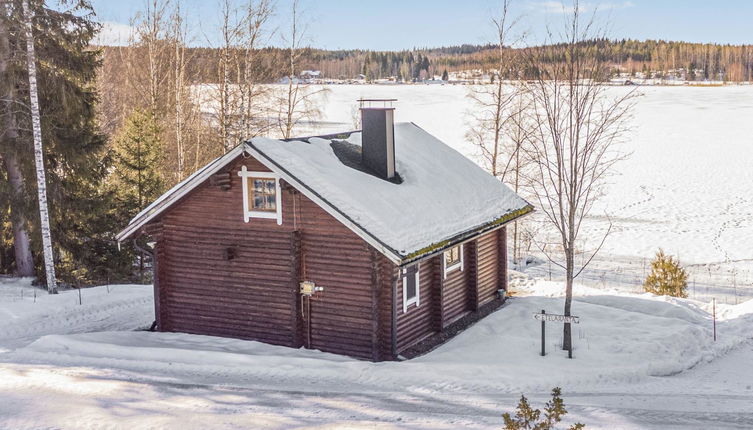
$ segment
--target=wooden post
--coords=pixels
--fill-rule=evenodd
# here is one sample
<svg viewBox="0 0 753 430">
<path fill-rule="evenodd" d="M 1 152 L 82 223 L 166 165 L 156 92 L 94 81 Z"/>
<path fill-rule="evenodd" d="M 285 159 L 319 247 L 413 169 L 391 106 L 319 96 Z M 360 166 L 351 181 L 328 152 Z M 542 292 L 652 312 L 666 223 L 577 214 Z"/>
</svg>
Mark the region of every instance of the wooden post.
<svg viewBox="0 0 753 430">
<path fill-rule="evenodd" d="M 301 296 L 299 289 L 299 285 L 302 279 L 301 255 L 302 251 L 301 234 L 300 230 L 294 230 L 291 234 L 291 253 L 290 260 L 292 276 L 291 284 L 293 301 L 292 306 L 293 315 L 291 320 L 292 328 L 292 346 L 297 348 L 303 345 L 303 321 L 302 314 L 303 310 Z"/>
<path fill-rule="evenodd" d="M 716 341 L 716 325 L 715 306 L 715 298 L 712 298 L 713 319 L 713 340 Z"/>
<path fill-rule="evenodd" d="M 398 269 L 395 267 L 393 267 L 392 272 L 392 280 L 391 303 L 391 355 L 393 360 L 397 359 L 397 305 L 397 293 Z"/>
<path fill-rule="evenodd" d="M 479 259 L 479 241 L 478 238 L 469 243 L 470 253 L 469 265 L 468 263 L 469 271 L 468 277 L 469 281 L 469 287 L 471 290 L 470 299 L 471 303 L 470 310 L 474 311 L 478 311 L 480 302 L 479 295 L 479 281 L 478 277 L 479 269 L 478 271 Z"/>
<path fill-rule="evenodd" d="M 432 301 L 433 313 L 433 321 L 434 329 L 437 333 L 443 331 L 444 325 L 444 291 L 442 267 L 441 259 L 444 259 L 444 253 L 438 253 L 440 255 L 429 260 L 428 264 L 430 264 L 432 269 L 432 275 L 430 279 L 431 284 L 430 288 Z M 420 262 L 418 265 L 418 269 L 420 272 Z"/>
<path fill-rule="evenodd" d="M 382 327 L 379 309 L 381 287 L 381 282 L 382 278 L 381 273 L 381 266 L 379 260 L 380 257 L 378 253 L 374 248 L 370 248 L 372 285 L 371 291 L 372 307 L 372 337 L 371 341 L 372 345 L 372 361 L 379 361 L 380 356 L 379 351 L 379 333 Z"/>
<path fill-rule="evenodd" d="M 541 327 L 541 356 L 545 356 L 545 320 L 542 316 Z M 541 309 L 541 314 L 544 315 L 546 314 L 545 310 Z"/>
<path fill-rule="evenodd" d="M 498 272 L 498 289 L 506 290 L 504 291 L 507 292 L 508 286 L 508 258 L 507 235 L 506 227 L 502 227 L 499 231 L 498 236 L 499 261 Z"/>
</svg>

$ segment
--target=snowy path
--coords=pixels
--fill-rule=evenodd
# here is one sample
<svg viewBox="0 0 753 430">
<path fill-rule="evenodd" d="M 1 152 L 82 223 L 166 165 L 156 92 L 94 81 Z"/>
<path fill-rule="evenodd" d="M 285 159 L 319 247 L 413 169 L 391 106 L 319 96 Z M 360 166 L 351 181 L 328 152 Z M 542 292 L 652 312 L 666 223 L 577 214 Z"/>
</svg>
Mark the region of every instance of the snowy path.
<svg viewBox="0 0 753 430">
<path fill-rule="evenodd" d="M 42 366 L 10 365 L 0 370 L 0 395 L 4 400 L 0 409 L 0 426 L 11 428 L 43 428 L 51 423 L 60 428 L 180 428 L 184 430 L 210 428 L 406 428 L 500 428 L 500 414 L 514 408 L 519 396 L 515 394 L 436 393 L 370 392 L 365 393 L 321 392 L 245 387 L 158 382 L 135 373 L 106 371 L 88 368 L 51 368 Z M 739 374 L 740 366 L 753 362 L 753 345 L 747 344 L 720 359 L 678 376 L 625 387 L 627 391 L 581 392 L 565 392 L 569 420 L 585 421 L 590 429 L 746 429 L 753 428 L 753 394 L 724 394 L 719 392 L 732 380 L 740 384 L 753 384 L 753 374 Z M 547 401 L 546 393 L 526 393 L 535 406 Z M 49 405 L 40 411 L 37 402 Z"/>
</svg>

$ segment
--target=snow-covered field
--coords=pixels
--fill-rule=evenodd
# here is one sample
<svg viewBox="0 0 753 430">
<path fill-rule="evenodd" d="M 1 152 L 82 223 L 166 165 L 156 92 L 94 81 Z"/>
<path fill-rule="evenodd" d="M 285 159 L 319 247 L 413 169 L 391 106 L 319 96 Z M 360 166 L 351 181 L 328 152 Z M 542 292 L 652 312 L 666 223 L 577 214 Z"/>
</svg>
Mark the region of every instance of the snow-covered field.
<svg viewBox="0 0 753 430">
<path fill-rule="evenodd" d="M 631 294 L 577 286 L 574 308 L 582 320 L 575 328 L 575 359 L 569 360 L 557 346 L 561 325 L 548 322 L 547 356 L 539 357 L 539 324 L 531 315 L 542 308 L 554 312 L 561 308 L 560 285 L 521 277 L 516 283 L 516 296 L 499 310 L 429 354 L 406 362 L 372 363 L 314 351 L 271 346 L 255 342 L 173 333 L 154 333 L 142 330 L 153 318 L 150 286 L 120 285 L 82 290 L 82 306 L 75 291 L 65 291 L 56 296 L 34 295 L 24 281 L 4 281 L 0 303 L 0 417 L 0 428 L 177 428 L 186 429 L 227 428 L 500 428 L 502 412 L 512 410 L 521 392 L 541 406 L 550 388 L 561 385 L 570 414 L 566 418 L 587 423 L 589 428 L 753 428 L 753 374 L 747 370 L 753 358 L 753 302 L 717 306 L 717 342 L 713 341 L 709 303 Z"/>
<path fill-rule="evenodd" d="M 587 249 L 596 247 L 608 226 L 607 214 L 613 223 L 612 233 L 591 269 L 583 274 L 581 282 L 591 285 L 618 285 L 629 291 L 639 292 L 651 258 L 660 247 L 681 259 L 691 273 L 691 297 L 707 300 L 714 296 L 721 302 L 736 303 L 753 297 L 753 195 L 750 190 L 753 180 L 753 89 L 746 85 L 714 88 L 664 87 L 639 87 L 642 96 L 635 107 L 631 133 L 620 149 L 631 156 L 618 166 L 604 197 L 594 209 L 580 237 L 590 239 L 581 246 Z M 354 112 L 359 98 L 396 98 L 396 121 L 414 122 L 470 158 L 474 158 L 476 151 L 464 138 L 468 128 L 468 111 L 474 107 L 466 96 L 468 87 L 456 85 L 332 85 L 324 105 L 324 116 L 320 122 L 299 132 L 303 134 L 326 133 L 352 129 Z M 528 270 L 543 277 L 558 277 L 561 272 L 542 264 L 537 268 Z M 539 244 L 548 243 L 555 244 L 557 238 L 544 234 L 539 237 Z M 615 87 L 610 91 L 623 93 L 631 88 Z"/>
</svg>

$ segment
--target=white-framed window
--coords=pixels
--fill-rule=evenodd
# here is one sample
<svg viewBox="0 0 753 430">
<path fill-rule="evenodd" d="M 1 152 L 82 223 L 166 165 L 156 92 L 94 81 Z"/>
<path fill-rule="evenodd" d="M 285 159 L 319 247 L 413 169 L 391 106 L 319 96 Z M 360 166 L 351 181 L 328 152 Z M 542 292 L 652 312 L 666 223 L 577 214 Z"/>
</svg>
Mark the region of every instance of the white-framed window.
<svg viewBox="0 0 753 430">
<path fill-rule="evenodd" d="M 415 304 L 416 308 L 420 306 L 420 285 L 419 264 L 415 264 L 406 268 L 402 269 L 403 300 L 403 312 L 406 313 L 410 305 Z"/>
<path fill-rule="evenodd" d="M 445 279 L 451 271 L 456 270 L 463 271 L 463 244 L 460 244 L 449 249 L 444 252 L 443 257 L 443 270 Z"/>
<path fill-rule="evenodd" d="M 282 208 L 281 199 L 280 180 L 279 176 L 272 172 L 248 171 L 245 165 L 241 169 L 238 173 L 242 180 L 243 201 L 244 211 L 244 221 L 249 222 L 251 218 L 258 218 L 275 219 L 278 225 L 282 225 Z"/>
</svg>

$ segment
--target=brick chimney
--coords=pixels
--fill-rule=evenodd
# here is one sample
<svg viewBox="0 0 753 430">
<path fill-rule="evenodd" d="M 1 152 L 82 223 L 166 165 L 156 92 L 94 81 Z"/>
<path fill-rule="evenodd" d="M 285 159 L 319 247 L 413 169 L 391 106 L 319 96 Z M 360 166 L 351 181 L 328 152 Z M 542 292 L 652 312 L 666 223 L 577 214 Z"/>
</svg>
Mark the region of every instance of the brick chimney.
<svg viewBox="0 0 753 430">
<path fill-rule="evenodd" d="M 392 180 L 395 176 L 394 116 L 394 108 L 391 104 L 397 99 L 359 99 L 362 127 L 362 164 L 383 179 Z"/>
</svg>

